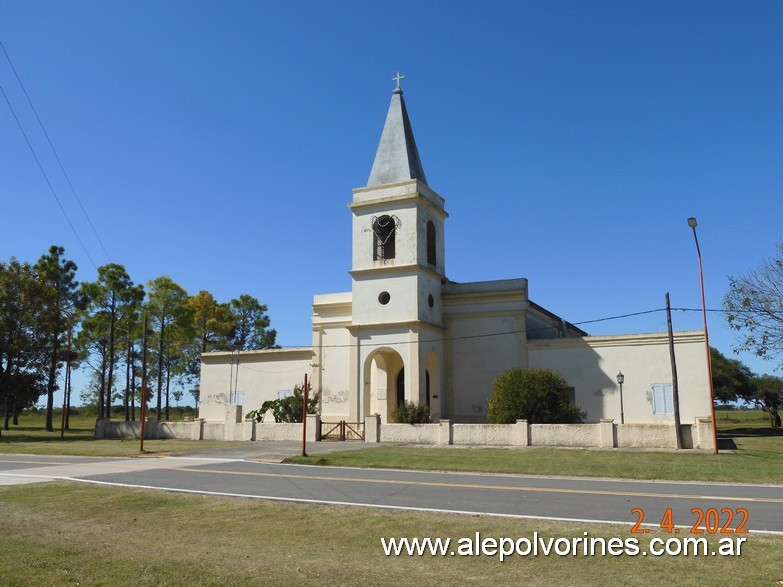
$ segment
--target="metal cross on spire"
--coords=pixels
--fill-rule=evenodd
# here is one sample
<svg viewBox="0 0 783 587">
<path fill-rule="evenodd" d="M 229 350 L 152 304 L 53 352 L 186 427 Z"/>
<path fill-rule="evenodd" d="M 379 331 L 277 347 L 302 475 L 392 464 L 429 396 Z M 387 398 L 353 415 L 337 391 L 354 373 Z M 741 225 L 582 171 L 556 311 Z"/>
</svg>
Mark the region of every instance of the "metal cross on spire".
<svg viewBox="0 0 783 587">
<path fill-rule="evenodd" d="M 397 83 L 396 88 L 400 90 L 400 80 L 405 78 L 407 76 L 402 75 L 401 76 L 399 71 L 397 71 L 397 75 L 391 79 Z"/>
</svg>

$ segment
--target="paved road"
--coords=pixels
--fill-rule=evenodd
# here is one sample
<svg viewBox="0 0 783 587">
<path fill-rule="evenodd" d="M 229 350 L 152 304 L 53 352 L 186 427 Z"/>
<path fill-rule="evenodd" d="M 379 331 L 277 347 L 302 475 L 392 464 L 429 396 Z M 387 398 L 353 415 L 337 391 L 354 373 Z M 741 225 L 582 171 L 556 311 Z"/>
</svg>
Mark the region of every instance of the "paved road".
<svg viewBox="0 0 783 587">
<path fill-rule="evenodd" d="M 378 507 L 445 511 L 522 517 L 630 524 L 638 520 L 633 508 L 643 509 L 646 523 L 657 526 L 666 510 L 672 508 L 674 522 L 687 533 L 698 517 L 691 510 L 716 508 L 722 525 L 729 515 L 721 511 L 727 507 L 734 515 L 733 528 L 742 520 L 741 507 L 748 511 L 746 529 L 783 533 L 783 486 L 660 482 L 551 477 L 426 472 L 290 465 L 234 459 L 201 457 L 140 458 L 127 459 L 8 455 L 0 455 L 0 484 L 64 478 L 94 483 L 292 501 L 328 503 Z"/>
</svg>

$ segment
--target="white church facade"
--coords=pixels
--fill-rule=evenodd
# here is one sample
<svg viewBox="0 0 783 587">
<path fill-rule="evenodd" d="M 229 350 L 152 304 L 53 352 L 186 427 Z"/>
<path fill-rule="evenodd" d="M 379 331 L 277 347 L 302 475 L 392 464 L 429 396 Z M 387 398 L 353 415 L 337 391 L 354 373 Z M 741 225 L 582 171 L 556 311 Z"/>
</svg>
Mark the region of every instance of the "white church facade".
<svg viewBox="0 0 783 587">
<path fill-rule="evenodd" d="M 672 374 L 667 333 L 592 336 L 530 300 L 525 278 L 455 284 L 447 278 L 444 232 L 448 216 L 444 198 L 427 185 L 400 87 L 393 93 L 383 132 L 367 185 L 354 190 L 349 208 L 352 215 L 351 292 L 314 295 L 311 347 L 275 350 L 207 353 L 202 356 L 199 416 L 206 421 L 223 421 L 259 408 L 263 402 L 289 393 L 307 374 L 314 390 L 321 392 L 319 412 L 323 420 L 359 422 L 376 413 L 382 423 L 389 422 L 394 409 L 404 400 L 428 405 L 432 420 L 469 423 L 484 422 L 494 377 L 516 366 L 548 367 L 562 374 L 573 389 L 575 400 L 587 415 L 585 421 L 595 423 L 608 419 L 638 424 L 673 423 Z M 675 332 L 681 420 L 684 424 L 711 415 L 704 332 Z M 627 376 L 622 391 L 616 379 L 620 370 Z"/>
</svg>

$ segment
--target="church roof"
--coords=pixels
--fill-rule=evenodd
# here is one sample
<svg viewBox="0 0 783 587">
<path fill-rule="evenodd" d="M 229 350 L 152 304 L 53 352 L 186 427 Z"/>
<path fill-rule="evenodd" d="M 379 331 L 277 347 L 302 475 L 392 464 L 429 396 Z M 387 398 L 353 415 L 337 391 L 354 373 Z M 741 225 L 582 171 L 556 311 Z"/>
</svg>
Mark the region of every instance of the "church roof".
<svg viewBox="0 0 783 587">
<path fill-rule="evenodd" d="M 409 180 L 417 179 L 426 184 L 426 179 L 414 138 L 401 89 L 397 86 L 393 93 L 381 138 L 367 185 L 369 187 Z"/>
</svg>

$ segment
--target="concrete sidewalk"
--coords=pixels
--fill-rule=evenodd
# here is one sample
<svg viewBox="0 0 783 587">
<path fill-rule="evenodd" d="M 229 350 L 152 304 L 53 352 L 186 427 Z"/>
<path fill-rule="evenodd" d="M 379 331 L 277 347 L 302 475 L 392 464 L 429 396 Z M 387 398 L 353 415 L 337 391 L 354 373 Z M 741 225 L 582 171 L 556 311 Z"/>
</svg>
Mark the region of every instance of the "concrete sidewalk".
<svg viewBox="0 0 783 587">
<path fill-rule="evenodd" d="M 103 457 L 77 457 L 46 455 L 0 455 L 0 485 L 14 485 L 41 482 L 67 478 L 86 477 L 98 474 L 115 473 L 131 473 L 159 469 L 205 465 L 229 461 L 234 459 L 181 457 L 119 457 L 115 458 Z"/>
<path fill-rule="evenodd" d="M 301 441 L 258 441 L 239 444 L 232 443 L 222 447 L 198 449 L 177 452 L 167 456 L 109 457 L 80 457 L 76 456 L 7 454 L 0 455 L 0 485 L 12 485 L 108 473 L 130 473 L 169 468 L 188 467 L 238 460 L 249 460 L 278 463 L 288 457 L 300 455 L 302 450 Z M 315 442 L 306 444 L 308 455 L 376 447 L 380 445 L 361 442 Z"/>
<path fill-rule="evenodd" d="M 280 462 L 285 458 L 302 455 L 302 441 L 248 441 L 250 442 L 228 444 L 224 447 L 208 448 L 203 449 L 195 448 L 191 450 L 174 453 L 171 456 L 181 456 L 205 458 L 219 458 L 253 460 L 269 462 Z M 382 446 L 378 443 L 367 443 L 360 441 L 322 441 L 320 442 L 307 442 L 306 449 L 308 455 L 374 448 Z M 392 443 L 385 443 L 386 447 Z"/>
</svg>

